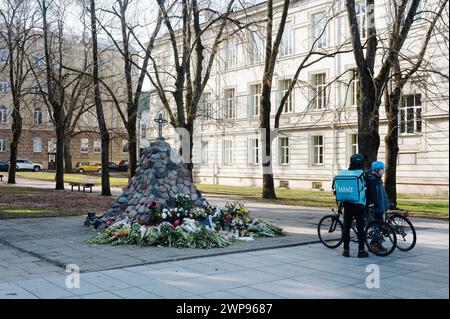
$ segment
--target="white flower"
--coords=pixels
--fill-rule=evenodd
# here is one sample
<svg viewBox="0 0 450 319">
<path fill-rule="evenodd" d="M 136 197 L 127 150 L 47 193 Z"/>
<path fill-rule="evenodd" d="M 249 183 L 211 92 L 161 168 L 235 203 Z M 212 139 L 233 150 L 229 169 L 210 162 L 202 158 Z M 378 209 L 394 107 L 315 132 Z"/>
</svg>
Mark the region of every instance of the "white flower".
<svg viewBox="0 0 450 319">
<path fill-rule="evenodd" d="M 162 218 L 165 219 L 167 218 L 167 215 L 164 211 L 161 215 Z"/>
<path fill-rule="evenodd" d="M 177 208 L 174 208 L 174 211 L 177 212 Z"/>
<path fill-rule="evenodd" d="M 165 207 L 163 210 L 163 213 L 167 213 L 168 211 Z"/>
<path fill-rule="evenodd" d="M 177 217 L 180 217 L 180 213 L 177 213 Z"/>
</svg>

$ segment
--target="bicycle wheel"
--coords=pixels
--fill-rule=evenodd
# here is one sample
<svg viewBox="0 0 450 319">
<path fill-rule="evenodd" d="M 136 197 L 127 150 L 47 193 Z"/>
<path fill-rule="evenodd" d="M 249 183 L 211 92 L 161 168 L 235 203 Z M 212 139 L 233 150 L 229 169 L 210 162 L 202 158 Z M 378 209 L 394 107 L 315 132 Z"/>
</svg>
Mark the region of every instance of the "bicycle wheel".
<svg viewBox="0 0 450 319">
<path fill-rule="evenodd" d="M 369 250 L 376 255 L 384 257 L 390 255 L 394 251 L 396 247 L 397 241 L 396 235 L 394 230 L 388 223 L 380 221 L 370 221 L 365 228 L 365 232 L 366 244 Z"/>
<path fill-rule="evenodd" d="M 409 251 L 415 246 L 417 238 L 415 229 L 410 220 L 404 216 L 397 214 L 395 214 L 388 217 L 387 221 L 394 230 L 396 234 L 397 238 L 397 248 L 402 251 Z"/>
<path fill-rule="evenodd" d="M 342 232 L 343 226 L 341 221 L 334 215 L 328 215 L 323 217 L 320 221 L 318 225 L 318 235 L 321 242 L 327 247 L 332 249 L 336 248 L 340 246 L 342 242 Z"/>
</svg>

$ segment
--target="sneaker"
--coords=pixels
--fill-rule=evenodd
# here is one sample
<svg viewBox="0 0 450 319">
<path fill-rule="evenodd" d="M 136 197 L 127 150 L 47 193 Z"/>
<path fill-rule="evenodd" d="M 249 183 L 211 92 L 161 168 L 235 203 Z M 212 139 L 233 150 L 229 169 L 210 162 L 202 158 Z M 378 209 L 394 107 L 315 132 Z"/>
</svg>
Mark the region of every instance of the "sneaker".
<svg viewBox="0 0 450 319">
<path fill-rule="evenodd" d="M 362 258 L 369 257 L 368 253 L 364 250 L 360 250 L 358 253 L 358 258 Z"/>
<path fill-rule="evenodd" d="M 350 257 L 349 250 L 344 249 L 343 254 L 344 257 Z"/>
</svg>

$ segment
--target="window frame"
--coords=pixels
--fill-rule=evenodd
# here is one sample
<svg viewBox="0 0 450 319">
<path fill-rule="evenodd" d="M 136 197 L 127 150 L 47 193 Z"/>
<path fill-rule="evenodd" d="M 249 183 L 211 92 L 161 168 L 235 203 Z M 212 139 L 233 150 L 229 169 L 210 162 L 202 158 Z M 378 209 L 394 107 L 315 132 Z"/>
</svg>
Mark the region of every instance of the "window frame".
<svg viewBox="0 0 450 319">
<path fill-rule="evenodd" d="M 0 153 L 8 151 L 7 150 L 7 138 L 3 137 L 1 138 L 0 139 Z"/>
<path fill-rule="evenodd" d="M 327 19 L 327 14 L 326 10 L 321 10 L 313 13 L 311 15 L 312 37 L 312 41 L 314 45 L 314 49 L 321 49 L 329 47 Z M 316 21 L 316 17 L 320 15 L 322 15 L 321 19 Z M 318 36 L 322 33 L 323 29 L 324 28 L 325 28 L 325 30 L 319 39 Z M 320 26 L 320 30 L 316 29 Z"/>
<path fill-rule="evenodd" d="M 311 158 L 311 163 L 313 167 L 322 166 L 324 166 L 325 160 L 325 138 L 323 134 L 312 134 L 311 137 L 311 153 L 312 151 Z M 322 143 L 317 145 L 315 144 L 316 138 L 320 138 Z M 316 155 L 318 155 L 317 158 L 321 158 L 322 162 L 316 162 Z"/>
<path fill-rule="evenodd" d="M 201 164 L 205 164 L 204 165 L 209 163 L 209 141 L 207 140 L 202 140 L 201 143 Z"/>
<path fill-rule="evenodd" d="M 5 106 L 4 105 L 0 105 L 0 124 L 7 124 L 8 122 L 8 108 Z"/>
<path fill-rule="evenodd" d="M 328 98 L 327 89 L 327 72 L 323 71 L 324 72 L 320 72 L 312 73 L 311 76 L 312 98 L 314 105 L 313 110 L 317 110 L 318 111 L 327 109 L 327 102 Z M 319 84 L 317 84 L 318 82 L 318 78 L 319 76 L 323 76 L 323 83 Z M 319 103 L 321 106 L 319 109 Z"/>
<path fill-rule="evenodd" d="M 33 109 L 33 124 L 35 125 L 39 125 L 43 124 L 43 111 L 41 107 L 37 106 L 36 105 Z"/>
<path fill-rule="evenodd" d="M 287 136 L 280 136 L 279 139 L 279 161 L 281 166 L 286 166 L 290 165 L 290 144 L 289 137 Z M 287 143 L 283 143 L 283 141 L 287 141 Z"/>
<path fill-rule="evenodd" d="M 262 93 L 262 84 L 260 83 L 250 84 L 250 116 L 253 117 L 258 117 L 260 114 L 261 103 Z"/>
<path fill-rule="evenodd" d="M 126 140 L 122 140 L 121 149 L 122 154 L 128 154 L 129 152 L 128 145 L 128 141 Z M 126 146 L 126 151 L 124 151 L 124 147 Z"/>
<path fill-rule="evenodd" d="M 236 117 L 236 88 L 234 87 L 224 88 L 224 98 L 225 110 L 224 114 L 226 119 L 235 119 Z M 233 92 L 233 96 L 228 95 L 231 92 Z M 231 108 L 230 107 L 230 103 L 231 105 L 232 103 Z"/>
<path fill-rule="evenodd" d="M 251 165 L 256 166 L 260 164 L 260 151 L 259 138 L 255 137 L 249 139 L 249 147 L 250 163 Z"/>
<path fill-rule="evenodd" d="M 226 166 L 232 166 L 233 164 L 233 151 L 234 143 L 232 139 L 224 139 L 223 142 L 223 165 Z M 227 146 L 228 143 L 229 149 Z"/>
<path fill-rule="evenodd" d="M 294 111 L 294 91 L 293 89 L 290 95 L 289 95 L 283 108 L 282 114 L 286 114 L 293 113 Z M 281 79 L 279 82 L 281 88 L 280 91 L 280 102 L 288 90 L 293 81 L 291 78 L 284 78 L 286 79 Z"/>
<path fill-rule="evenodd" d="M 423 133 L 423 125 L 422 108 L 423 110 L 422 94 L 414 92 L 402 95 L 401 100 L 399 111 L 399 135 L 417 135 Z M 414 101 L 414 105 L 404 105 L 408 103 L 408 96 L 413 96 Z M 409 127 L 408 126 L 408 122 L 413 121 L 413 132 L 408 132 Z M 413 120 L 408 120 L 409 110 L 412 110 Z M 420 105 L 417 105 L 417 96 L 419 96 Z M 418 123 L 420 123 L 420 128 L 418 131 Z"/>
<path fill-rule="evenodd" d="M 33 140 L 33 153 L 42 153 L 43 146 L 42 139 L 41 137 L 34 137 Z M 39 143 L 36 142 L 40 141 L 39 142 Z"/>
<path fill-rule="evenodd" d="M 93 146 L 93 153 L 97 154 L 101 153 L 101 139 L 94 139 Z M 98 149 L 96 148 L 96 144 L 100 144 L 98 146 Z"/>
<path fill-rule="evenodd" d="M 280 46 L 279 56 L 281 57 L 285 57 L 294 54 L 294 32 L 293 25 L 292 21 L 287 20 L 289 21 L 286 21 Z"/>
<path fill-rule="evenodd" d="M 89 139 L 87 138 L 81 138 L 80 141 L 80 153 L 85 154 L 89 153 Z M 87 149 L 83 148 L 83 146 L 87 146 Z"/>
</svg>

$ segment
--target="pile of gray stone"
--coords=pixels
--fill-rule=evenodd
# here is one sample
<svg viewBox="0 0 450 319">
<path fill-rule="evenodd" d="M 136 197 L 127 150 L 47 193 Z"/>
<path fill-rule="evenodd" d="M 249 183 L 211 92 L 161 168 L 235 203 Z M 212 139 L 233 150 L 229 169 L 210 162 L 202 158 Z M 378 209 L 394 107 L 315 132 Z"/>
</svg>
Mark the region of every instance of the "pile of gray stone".
<svg viewBox="0 0 450 319">
<path fill-rule="evenodd" d="M 197 189 L 194 183 L 191 182 L 190 173 L 181 159 L 175 155 L 177 153 L 162 137 L 154 142 L 149 147 L 144 150 L 139 162 L 135 175 L 130 181 L 127 187 L 124 188 L 122 193 L 107 211 L 99 218 L 101 222 L 116 222 L 127 218 L 146 225 L 151 217 L 150 214 L 155 203 L 161 207 L 170 207 L 175 205 L 175 196 L 180 193 L 190 196 L 194 206 L 205 207 L 209 204 Z"/>
</svg>

